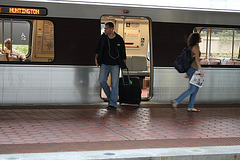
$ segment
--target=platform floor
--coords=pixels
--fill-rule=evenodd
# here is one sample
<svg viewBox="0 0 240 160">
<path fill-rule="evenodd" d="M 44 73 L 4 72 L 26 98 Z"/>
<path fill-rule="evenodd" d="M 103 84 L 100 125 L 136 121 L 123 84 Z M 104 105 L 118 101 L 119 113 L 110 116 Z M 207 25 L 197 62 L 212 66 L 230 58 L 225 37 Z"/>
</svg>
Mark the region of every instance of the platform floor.
<svg viewBox="0 0 240 160">
<path fill-rule="evenodd" d="M 197 113 L 187 111 L 186 105 L 180 105 L 178 112 L 173 112 L 169 104 L 143 103 L 140 107 L 128 106 L 122 106 L 115 110 L 108 111 L 105 104 L 87 105 L 77 105 L 71 106 L 67 105 L 53 106 L 0 106 L 0 154 L 27 153 L 59 152 L 80 151 L 112 150 L 127 149 L 162 148 L 190 147 L 211 146 L 229 146 L 240 145 L 240 104 L 207 104 L 197 105 L 201 112 Z"/>
</svg>

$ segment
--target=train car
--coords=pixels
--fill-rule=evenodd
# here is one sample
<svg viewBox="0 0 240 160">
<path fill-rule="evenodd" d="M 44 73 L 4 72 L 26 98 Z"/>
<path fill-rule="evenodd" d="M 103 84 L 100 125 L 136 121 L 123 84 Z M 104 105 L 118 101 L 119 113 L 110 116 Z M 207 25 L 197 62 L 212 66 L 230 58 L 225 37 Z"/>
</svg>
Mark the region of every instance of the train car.
<svg viewBox="0 0 240 160">
<path fill-rule="evenodd" d="M 65 1 L 57 1 L 10 0 L 0 2 L 0 33 L 1 44 L 0 48 L 2 52 L 0 56 L 0 99 L 1 105 L 27 105 L 80 104 L 89 104 L 102 102 L 106 97 L 101 89 L 98 81 L 99 69 L 94 63 L 95 51 L 98 41 L 106 21 L 112 21 L 115 25 L 115 31 L 124 38 L 127 54 L 127 64 L 130 71 L 130 76 L 139 78 L 142 90 L 142 101 L 168 103 L 175 98 L 188 87 L 188 81 L 174 69 L 173 63 L 186 45 L 187 37 L 193 32 L 199 32 L 203 39 L 200 47 L 202 52 L 201 61 L 205 75 L 205 81 L 197 96 L 196 103 L 239 103 L 240 83 L 239 55 L 240 39 L 240 13 L 226 10 L 209 10 L 186 8 L 172 8 L 157 6 L 134 5 Z M 8 39 L 12 42 L 8 55 L 6 54 Z M 22 57 L 17 54 L 21 53 Z"/>
</svg>

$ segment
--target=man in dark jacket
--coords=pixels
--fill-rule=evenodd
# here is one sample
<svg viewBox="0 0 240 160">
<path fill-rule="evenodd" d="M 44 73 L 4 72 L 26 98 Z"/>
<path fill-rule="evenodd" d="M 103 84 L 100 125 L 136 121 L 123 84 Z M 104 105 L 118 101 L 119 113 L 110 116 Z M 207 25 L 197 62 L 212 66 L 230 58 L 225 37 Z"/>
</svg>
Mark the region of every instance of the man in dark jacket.
<svg viewBox="0 0 240 160">
<path fill-rule="evenodd" d="M 99 43 L 96 50 L 95 63 L 98 66 L 100 66 L 100 72 L 99 79 L 101 86 L 106 94 L 109 101 L 109 105 L 108 105 L 107 109 L 116 109 L 117 106 L 118 94 L 119 77 L 120 67 L 122 68 L 126 68 L 126 56 L 125 45 L 123 40 L 121 36 L 114 32 L 114 24 L 111 22 L 106 22 L 105 24 L 104 31 L 105 33 L 101 35 Z M 111 90 L 107 83 L 107 78 L 108 80 L 109 73 L 111 73 Z"/>
</svg>

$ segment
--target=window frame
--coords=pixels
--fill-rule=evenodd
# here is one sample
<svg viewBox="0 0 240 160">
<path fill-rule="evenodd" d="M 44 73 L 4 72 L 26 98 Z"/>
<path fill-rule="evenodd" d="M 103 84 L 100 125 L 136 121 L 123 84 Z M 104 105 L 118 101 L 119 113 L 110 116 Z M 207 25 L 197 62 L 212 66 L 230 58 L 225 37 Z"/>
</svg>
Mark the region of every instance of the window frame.
<svg viewBox="0 0 240 160">
<path fill-rule="evenodd" d="M 7 20 L 11 21 L 12 19 L 13 29 L 14 27 L 14 21 L 21 22 L 21 21 L 23 22 L 27 22 L 29 24 L 28 37 L 28 51 L 26 55 L 24 56 L 29 57 L 31 55 L 32 41 L 32 37 L 31 39 L 32 35 L 32 21 L 28 19 L 12 18 L 0 18 L 1 24 L 2 25 L 3 25 L 2 22 L 3 19 L 4 21 Z M 1 48 L 3 45 L 5 49 L 5 45 L 4 43 L 5 39 L 3 38 L 3 34 L 2 37 L 0 37 L 2 39 Z M 6 62 L 4 61 L 0 61 L 1 62 Z M 14 44 L 13 42 L 12 47 Z M 12 34 L 14 33 L 9 33 Z M 10 62 L 12 62 L 11 60 Z M 1 31 L 2 33 L 2 30 Z"/>
<path fill-rule="evenodd" d="M 234 53 L 235 37 L 234 35 L 236 30 L 239 30 L 240 32 L 240 28 L 236 27 L 227 27 L 209 26 L 203 27 L 205 26 L 201 27 L 195 27 L 194 30 L 197 31 L 201 35 L 202 30 L 207 30 L 207 38 L 205 46 L 206 46 L 205 51 L 206 49 L 206 54 L 203 60 L 211 60 L 211 57 L 208 56 L 211 54 L 212 46 L 212 29 L 217 29 L 230 30 L 232 31 L 232 35 L 231 50 L 231 58 L 228 60 L 231 61 L 236 60 L 233 62 L 239 61 L 239 63 L 229 64 L 222 64 L 220 60 L 220 65 L 214 65 L 209 63 L 207 64 L 201 64 L 202 66 L 207 67 L 217 67 L 234 68 L 240 68 L 240 58 L 234 58 Z M 216 59 L 217 58 L 212 58 L 212 60 Z M 200 58 L 202 58 L 201 56 Z"/>
<path fill-rule="evenodd" d="M 148 34 L 149 38 L 148 49 L 150 59 L 146 59 L 148 60 L 150 64 L 149 65 L 149 73 L 150 71 L 149 79 L 150 77 L 149 87 L 148 96 L 146 97 L 141 97 L 142 102 L 143 101 L 147 101 L 151 99 L 153 95 L 153 49 L 152 28 L 152 19 L 150 17 L 146 16 L 129 16 L 113 15 L 102 15 L 100 18 L 100 26 L 102 29 L 102 24 L 104 24 L 104 22 L 102 20 L 103 17 L 110 17 L 111 20 L 111 17 L 115 17 L 113 18 L 120 17 L 121 19 L 132 18 L 141 18 L 141 17 L 147 20 L 148 20 Z M 100 97 L 104 99 L 102 95 L 101 89 L 100 91 Z M 121 31 L 124 33 L 124 29 Z M 124 39 L 124 34 L 123 36 Z M 116 25 L 115 26 L 116 28 Z"/>
<path fill-rule="evenodd" d="M 43 18 L 29 17 L 7 16 L 0 16 L 0 20 L 4 19 L 5 20 L 10 20 L 12 19 L 14 21 L 23 21 L 29 23 L 29 28 L 28 33 L 29 31 L 28 39 L 29 37 L 28 46 L 28 53 L 25 55 L 28 60 L 24 62 L 25 61 L 9 61 L 5 60 L 0 61 L 0 64 L 51 64 L 55 63 L 56 55 L 56 41 L 55 24 L 53 20 L 48 18 Z M 35 48 L 33 42 L 34 44 L 34 21 L 48 21 L 52 23 L 53 25 L 53 42 L 54 44 L 52 53 L 53 57 L 51 61 L 48 61 L 44 59 L 42 61 L 41 59 L 37 60 L 32 60 L 28 58 L 35 55 L 32 53 L 35 53 L 34 48 Z M 3 41 L 4 49 L 5 47 L 4 42 L 5 38 Z M 2 43 L 0 45 L 1 49 L 2 47 Z M 2 25 L 1 23 L 0 25 Z M 1 36 L 0 38 L 2 38 Z M 44 31 L 44 28 L 43 29 Z M 1 31 L 2 33 L 2 30 Z"/>
</svg>

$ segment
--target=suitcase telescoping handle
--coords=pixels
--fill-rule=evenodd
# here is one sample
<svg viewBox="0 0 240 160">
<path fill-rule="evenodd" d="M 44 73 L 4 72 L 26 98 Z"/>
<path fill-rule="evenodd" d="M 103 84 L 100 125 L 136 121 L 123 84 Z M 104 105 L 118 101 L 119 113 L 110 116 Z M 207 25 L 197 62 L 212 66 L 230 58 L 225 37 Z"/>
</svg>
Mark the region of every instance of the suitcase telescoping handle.
<svg viewBox="0 0 240 160">
<path fill-rule="evenodd" d="M 128 84 L 125 84 L 124 76 L 123 71 L 121 68 L 122 76 L 123 85 L 131 85 L 132 83 L 130 79 L 129 73 L 129 69 L 127 68 L 126 67 L 127 73 Z"/>
</svg>

